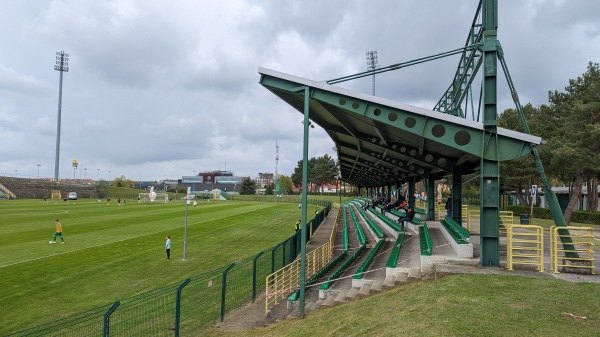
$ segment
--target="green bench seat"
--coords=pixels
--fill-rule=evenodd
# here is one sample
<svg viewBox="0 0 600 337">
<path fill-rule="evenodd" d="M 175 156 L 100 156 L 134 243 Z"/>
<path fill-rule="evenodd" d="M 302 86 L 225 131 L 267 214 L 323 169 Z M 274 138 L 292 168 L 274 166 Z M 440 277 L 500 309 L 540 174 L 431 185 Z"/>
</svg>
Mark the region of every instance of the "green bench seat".
<svg viewBox="0 0 600 337">
<path fill-rule="evenodd" d="M 405 232 L 401 232 L 396 240 L 396 241 L 388 259 L 386 265 L 387 268 L 394 268 L 396 267 L 400 251 L 404 238 Z"/>
<path fill-rule="evenodd" d="M 433 245 L 431 237 L 426 223 L 424 225 L 419 227 L 419 231 L 420 251 L 421 255 L 427 256 L 431 256 L 433 252 Z"/>
<path fill-rule="evenodd" d="M 367 257 L 359 267 L 356 271 L 352 278 L 355 279 L 360 279 L 363 277 L 364 273 L 372 262 L 375 257 L 381 249 L 382 248 L 385 241 L 385 240 L 381 239 L 375 246 L 367 256 Z"/>
<path fill-rule="evenodd" d="M 377 217 L 383 221 L 389 226 L 393 229 L 397 231 L 402 231 L 402 229 L 398 223 L 392 219 L 388 217 L 383 214 L 379 213 L 374 210 L 370 211 L 377 216 Z"/>
<path fill-rule="evenodd" d="M 440 222 L 446 228 L 448 232 L 455 241 L 459 244 L 468 244 L 470 235 L 469 231 L 463 227 L 451 218 L 447 217 Z"/>
</svg>

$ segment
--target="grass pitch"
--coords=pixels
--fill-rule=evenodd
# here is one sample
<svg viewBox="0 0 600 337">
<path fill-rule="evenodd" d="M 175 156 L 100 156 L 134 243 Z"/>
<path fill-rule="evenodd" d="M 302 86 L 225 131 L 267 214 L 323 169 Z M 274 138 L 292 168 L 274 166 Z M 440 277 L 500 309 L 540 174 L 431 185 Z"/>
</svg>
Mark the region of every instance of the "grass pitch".
<svg viewBox="0 0 600 337">
<path fill-rule="evenodd" d="M 187 247 L 187 259 L 182 261 L 185 212 L 185 203 L 181 201 L 168 204 L 130 202 L 119 207 L 115 201 L 79 200 L 67 203 L 50 201 L 46 204 L 39 200 L 0 201 L 2 243 L 0 250 L 0 336 L 103 305 L 172 283 L 178 283 L 191 276 L 223 267 L 237 260 L 254 255 L 283 241 L 294 233 L 294 224 L 301 214 L 296 204 L 257 202 L 227 201 L 200 201 L 197 207 L 188 206 Z M 60 219 L 63 226 L 65 243 L 48 244 L 54 232 L 54 219 Z M 172 236 L 171 260 L 167 260 L 164 248 L 166 235 Z"/>
</svg>

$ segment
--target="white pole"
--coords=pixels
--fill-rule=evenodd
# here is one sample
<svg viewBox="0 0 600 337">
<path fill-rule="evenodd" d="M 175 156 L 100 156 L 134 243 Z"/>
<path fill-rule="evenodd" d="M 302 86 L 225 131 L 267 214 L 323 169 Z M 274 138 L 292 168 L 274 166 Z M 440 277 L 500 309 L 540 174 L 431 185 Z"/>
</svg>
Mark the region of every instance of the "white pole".
<svg viewBox="0 0 600 337">
<path fill-rule="evenodd" d="M 190 187 L 188 187 L 187 190 L 186 202 L 185 211 L 184 231 L 183 251 L 183 256 L 182 260 L 186 260 L 186 254 L 187 234 L 187 230 L 188 210 L 188 206 L 190 199 Z"/>
</svg>

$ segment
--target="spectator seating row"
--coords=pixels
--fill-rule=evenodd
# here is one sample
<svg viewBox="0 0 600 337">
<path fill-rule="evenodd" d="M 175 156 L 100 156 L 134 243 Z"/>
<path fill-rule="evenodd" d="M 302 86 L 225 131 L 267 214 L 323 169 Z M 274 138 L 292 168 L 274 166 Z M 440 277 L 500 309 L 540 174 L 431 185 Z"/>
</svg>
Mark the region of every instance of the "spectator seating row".
<svg viewBox="0 0 600 337">
<path fill-rule="evenodd" d="M 396 241 L 389 257 L 387 261 L 386 266 L 388 268 L 395 268 L 397 264 L 400 252 L 403 242 L 405 234 L 403 230 L 399 235 Z"/>
<path fill-rule="evenodd" d="M 359 267 L 352 278 L 355 279 L 360 279 L 363 277 L 364 273 L 372 262 L 375 257 L 381 249 L 382 248 L 385 241 L 386 240 L 379 240 L 377 244 L 375 246 L 367 256 L 367 257 Z"/>
<path fill-rule="evenodd" d="M 469 242 L 470 232 L 459 224 L 456 221 L 449 217 L 447 217 L 441 221 L 441 223 L 452 237 L 458 244 L 468 244 Z"/>
<path fill-rule="evenodd" d="M 423 225 L 419 227 L 419 233 L 420 249 L 421 255 L 427 256 L 431 256 L 433 252 L 433 243 L 426 223 L 423 224 Z"/>
<path fill-rule="evenodd" d="M 396 231 L 400 231 L 399 232 L 403 230 L 401 227 L 397 222 L 378 211 L 372 208 L 369 208 L 369 211 L 376 215 L 377 217 L 383 221 L 390 227 Z"/>
</svg>

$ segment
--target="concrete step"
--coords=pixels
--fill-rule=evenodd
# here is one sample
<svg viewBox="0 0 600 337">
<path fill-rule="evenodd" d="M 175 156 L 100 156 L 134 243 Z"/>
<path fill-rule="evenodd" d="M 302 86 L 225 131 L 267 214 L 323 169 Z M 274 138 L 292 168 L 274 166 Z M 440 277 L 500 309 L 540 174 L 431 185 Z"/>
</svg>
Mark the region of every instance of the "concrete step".
<svg viewBox="0 0 600 337">
<path fill-rule="evenodd" d="M 324 300 L 319 299 L 310 307 L 309 311 L 313 312 L 319 309 L 324 301 Z"/>
<path fill-rule="evenodd" d="M 358 295 L 358 291 L 359 293 L 360 288 L 356 288 L 352 287 L 346 294 L 346 298 L 349 299 L 355 299 Z"/>
<path fill-rule="evenodd" d="M 293 310 L 286 316 L 286 319 L 294 319 L 299 318 L 299 314 L 300 314 L 299 308 L 297 308 Z M 306 314 L 309 312 L 309 308 L 312 307 L 314 303 L 310 303 L 306 302 L 305 305 L 304 313 Z"/>
<path fill-rule="evenodd" d="M 323 301 L 322 306 L 332 306 L 336 303 L 334 301 L 336 297 L 336 296 L 332 296 L 334 295 L 328 297 Z"/>
<path fill-rule="evenodd" d="M 421 269 L 419 268 L 411 268 L 408 273 L 408 279 L 420 279 L 421 277 Z"/>
<path fill-rule="evenodd" d="M 359 293 L 358 291 L 359 296 L 368 296 L 370 292 L 371 284 L 366 283 L 360 288 Z"/>
<path fill-rule="evenodd" d="M 404 283 L 408 281 L 408 277 L 409 275 L 408 273 L 402 272 L 403 273 L 398 273 L 396 277 L 395 276 L 395 281 L 397 282 Z"/>
<path fill-rule="evenodd" d="M 392 276 L 387 276 L 389 277 L 386 277 L 383 283 L 383 286 L 386 287 L 395 287 L 396 277 Z"/>
<path fill-rule="evenodd" d="M 382 291 L 383 287 L 384 280 L 378 279 L 377 280 L 373 280 L 375 281 L 373 282 L 370 289 L 377 292 Z"/>
<path fill-rule="evenodd" d="M 347 291 L 343 291 L 343 290 L 339 292 L 337 296 L 336 295 L 334 301 L 337 302 L 344 302 L 346 301 L 346 297 Z"/>
<path fill-rule="evenodd" d="M 433 265 L 426 265 L 425 267 L 424 265 L 421 271 L 421 279 L 428 279 L 432 278 L 435 272 L 434 269 Z"/>
</svg>

